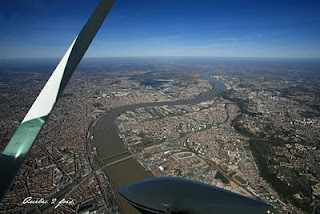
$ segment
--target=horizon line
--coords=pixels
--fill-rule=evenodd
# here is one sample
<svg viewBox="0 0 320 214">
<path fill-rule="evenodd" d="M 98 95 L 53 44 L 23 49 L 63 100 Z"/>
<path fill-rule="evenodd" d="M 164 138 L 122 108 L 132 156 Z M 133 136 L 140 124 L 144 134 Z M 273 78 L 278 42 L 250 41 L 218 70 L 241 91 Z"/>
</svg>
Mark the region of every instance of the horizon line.
<svg viewBox="0 0 320 214">
<path fill-rule="evenodd" d="M 97 57 L 91 56 L 84 56 L 83 59 L 105 58 L 210 58 L 231 59 L 278 59 L 276 60 L 283 59 L 289 59 L 296 60 L 294 59 L 307 60 L 320 60 L 320 57 L 274 57 L 270 56 L 266 57 L 258 56 L 191 56 L 193 55 L 187 56 L 182 56 L 176 55 L 172 56 L 168 55 L 160 55 L 158 56 L 95 56 Z M 1 59 L 0 57 L 0 61 L 13 60 L 23 60 L 52 59 L 60 59 L 63 57 L 35 57 L 15 58 L 8 58 L 2 57 Z"/>
</svg>

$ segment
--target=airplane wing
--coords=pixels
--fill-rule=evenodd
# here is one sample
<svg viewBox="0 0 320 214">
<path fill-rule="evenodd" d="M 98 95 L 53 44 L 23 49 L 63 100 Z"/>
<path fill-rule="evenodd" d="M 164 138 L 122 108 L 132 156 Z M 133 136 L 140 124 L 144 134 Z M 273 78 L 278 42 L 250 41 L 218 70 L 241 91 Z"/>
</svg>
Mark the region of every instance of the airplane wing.
<svg viewBox="0 0 320 214">
<path fill-rule="evenodd" d="M 219 188 L 199 182 L 181 178 L 169 177 L 162 177 L 143 180 L 133 184 L 131 184 L 120 189 L 119 192 L 126 200 L 143 214 L 166 213 L 202 214 L 210 213 L 215 214 L 265 214 L 273 208 L 271 206 L 260 201 L 250 198 Z"/>
<path fill-rule="evenodd" d="M 115 2 L 115 0 L 102 0 L 96 9 L 73 42 L 65 54 L 42 90 L 35 101 L 10 141 L 3 152 L 0 156 L 0 202 L 13 182 L 18 171 L 25 160 L 28 154 L 50 114 L 55 104 L 62 93 L 72 75 L 92 41 L 96 34 Z"/>
<path fill-rule="evenodd" d="M 96 34 L 116 0 L 102 0 L 79 34 L 73 42 L 61 60 L 20 125 L 0 157 L 0 202 L 14 181 L 16 175 L 21 167 L 40 132 L 47 120 L 55 104 L 62 93 L 72 75 Z M 179 178 L 155 178 L 147 180 L 141 181 L 123 188 L 118 192 L 133 205 L 143 213 L 264 213 L 270 206 L 258 201 L 198 182 L 188 180 Z"/>
</svg>

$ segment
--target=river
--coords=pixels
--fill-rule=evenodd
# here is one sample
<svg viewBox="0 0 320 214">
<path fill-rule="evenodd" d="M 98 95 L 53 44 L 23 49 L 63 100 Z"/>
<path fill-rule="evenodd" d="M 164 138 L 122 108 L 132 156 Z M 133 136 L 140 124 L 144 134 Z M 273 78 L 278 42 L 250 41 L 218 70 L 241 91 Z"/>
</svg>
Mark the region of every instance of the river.
<svg viewBox="0 0 320 214">
<path fill-rule="evenodd" d="M 93 128 L 93 137 L 96 148 L 99 155 L 102 159 L 107 158 L 125 151 L 126 150 L 122 141 L 118 134 L 115 122 L 116 118 L 121 114 L 127 111 L 142 107 L 158 106 L 165 105 L 176 105 L 197 104 L 214 98 L 219 93 L 226 91 L 226 86 L 219 81 L 208 76 L 214 72 L 211 71 L 201 73 L 201 76 L 209 81 L 215 86 L 211 89 L 190 100 L 183 100 L 159 102 L 143 103 L 118 107 L 107 112 L 98 120 Z M 124 161 L 104 169 L 111 179 L 117 191 L 122 187 L 146 178 L 152 177 L 152 174 L 148 173 L 135 159 L 131 158 Z M 139 214 L 139 212 L 125 201 L 119 194 L 120 201 L 125 213 L 135 213 Z"/>
</svg>

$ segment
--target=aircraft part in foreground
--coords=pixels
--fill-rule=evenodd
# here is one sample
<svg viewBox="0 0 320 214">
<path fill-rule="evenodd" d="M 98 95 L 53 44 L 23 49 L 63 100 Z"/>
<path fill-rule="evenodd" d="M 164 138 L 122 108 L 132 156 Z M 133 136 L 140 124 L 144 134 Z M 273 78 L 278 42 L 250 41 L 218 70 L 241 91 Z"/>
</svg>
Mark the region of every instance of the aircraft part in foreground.
<svg viewBox="0 0 320 214">
<path fill-rule="evenodd" d="M 155 178 L 148 179 L 126 186 L 119 190 L 120 194 L 142 213 L 174 213 L 197 214 L 205 214 L 209 213 L 216 214 L 259 214 L 266 213 L 271 210 L 271 206 L 260 201 L 253 199 L 199 182 L 189 180 L 181 178 L 167 177 Z"/>
<path fill-rule="evenodd" d="M 24 161 L 47 120 L 55 104 L 62 93 L 72 75 L 92 41 L 96 34 L 115 2 L 115 0 L 102 0 L 69 48 L 40 93 L 27 114 L 0 157 L 0 202 L 11 185 L 16 175 Z"/>
<path fill-rule="evenodd" d="M 10 187 L 44 125 L 49 117 L 54 106 L 57 101 L 96 34 L 116 0 L 102 0 L 79 34 L 73 42 L 56 68 L 15 133 L 4 151 L 0 156 L 0 202 Z M 201 183 L 180 178 L 156 178 L 146 180 L 124 187 L 119 191 L 122 196 L 126 198 L 129 202 L 143 213 L 188 213 L 192 214 L 205 213 L 244 213 L 248 214 L 255 213 L 266 213 L 270 206 L 262 202 Z"/>
</svg>

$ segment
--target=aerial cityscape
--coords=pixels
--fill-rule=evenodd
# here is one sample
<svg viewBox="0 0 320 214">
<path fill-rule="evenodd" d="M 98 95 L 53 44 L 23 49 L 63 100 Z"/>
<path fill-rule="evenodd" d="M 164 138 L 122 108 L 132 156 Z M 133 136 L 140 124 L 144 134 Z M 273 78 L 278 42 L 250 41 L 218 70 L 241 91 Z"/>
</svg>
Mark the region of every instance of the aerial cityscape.
<svg viewBox="0 0 320 214">
<path fill-rule="evenodd" d="M 173 187 L 178 179 L 218 190 L 217 199 L 222 192 L 233 195 L 232 201 L 240 210 L 236 197 L 268 207 L 260 209 L 269 214 L 320 214 L 320 15 L 320 3 L 316 1 L 235 1 L 204 0 L 168 1 L 128 1 L 98 0 L 79 2 L 74 0 L 45 2 L 12 0 L 0 8 L 0 26 L 4 31 L 0 36 L 0 181 L 0 213 L 75 213 L 140 214 L 145 209 L 157 213 L 190 213 L 182 209 L 175 208 L 165 200 L 160 203 L 167 211 L 161 211 L 132 200 L 122 193 L 123 188 L 144 180 L 173 179 Z M 190 203 L 191 211 L 201 191 L 195 188 L 197 193 L 184 196 L 184 190 L 173 188 L 172 192 L 180 192 Z M 221 196 L 221 204 L 215 204 L 210 202 L 221 212 L 228 203 Z M 165 189 L 146 195 L 153 204 L 154 197 L 167 191 Z M 12 140 L 22 125 L 29 128 L 23 134 Z M 44 87 L 49 88 L 39 102 L 35 101 Z M 138 193 L 134 191 L 133 198 L 139 198 Z M 32 116 L 25 122 L 27 112 Z M 29 110 L 32 105 L 36 106 L 33 111 Z M 200 204 L 205 205 L 206 201 L 202 199 Z M 253 205 L 245 204 L 248 210 Z M 53 83 L 46 83 L 50 77 Z"/>
<path fill-rule="evenodd" d="M 173 58 L 171 62 L 142 62 L 105 63 L 92 68 L 89 58 L 79 69 L 68 86 L 17 177 L 15 182 L 1 204 L 1 213 L 25 211 L 31 213 L 37 211 L 59 213 L 82 213 L 96 211 L 108 213 L 135 212 L 118 194 L 117 190 L 124 185 L 140 179 L 155 176 L 171 176 L 188 178 L 226 189 L 243 195 L 261 200 L 272 205 L 275 213 L 310 213 L 319 210 L 320 179 L 319 164 L 320 151 L 318 143 L 320 139 L 319 96 L 319 62 L 283 62 L 218 59 L 214 58 L 202 60 Z M 2 151 L 50 73 L 45 71 L 11 71 L 9 67 L 7 72 L 1 71 L 1 109 L 7 109 L 1 112 L 1 145 Z M 21 203 L 29 197 L 46 200 L 43 204 Z M 59 201 L 66 199 L 61 204 L 51 203 L 53 199 Z M 30 87 L 25 88 L 26 81 L 32 83 Z M 103 62 L 110 59 L 98 59 Z"/>
</svg>

